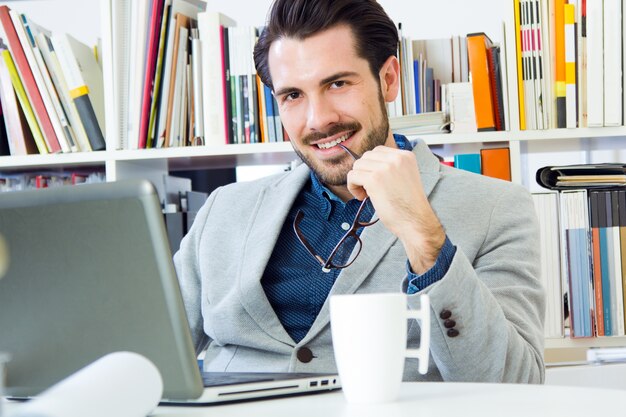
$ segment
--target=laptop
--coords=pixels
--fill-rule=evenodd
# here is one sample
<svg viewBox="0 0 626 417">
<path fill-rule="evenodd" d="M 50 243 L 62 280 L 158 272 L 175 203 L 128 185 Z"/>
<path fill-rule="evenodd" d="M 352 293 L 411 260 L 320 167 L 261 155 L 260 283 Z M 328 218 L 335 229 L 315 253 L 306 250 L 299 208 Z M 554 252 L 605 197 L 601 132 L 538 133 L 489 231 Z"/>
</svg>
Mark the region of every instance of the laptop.
<svg viewBox="0 0 626 417">
<path fill-rule="evenodd" d="M 10 253 L 10 263 L 6 275 L 0 279 L 0 351 L 10 352 L 11 360 L 7 366 L 7 396 L 14 398 L 30 398 L 106 354 L 115 351 L 131 351 L 144 355 L 160 369 L 164 384 L 163 403 L 204 404 L 332 390 L 341 387 L 337 375 L 299 374 L 261 374 L 201 373 L 194 350 L 163 221 L 160 203 L 154 188 L 148 181 L 134 180 L 99 184 L 87 184 L 47 189 L 5 193 L 0 197 L 0 234 L 4 236 Z"/>
</svg>

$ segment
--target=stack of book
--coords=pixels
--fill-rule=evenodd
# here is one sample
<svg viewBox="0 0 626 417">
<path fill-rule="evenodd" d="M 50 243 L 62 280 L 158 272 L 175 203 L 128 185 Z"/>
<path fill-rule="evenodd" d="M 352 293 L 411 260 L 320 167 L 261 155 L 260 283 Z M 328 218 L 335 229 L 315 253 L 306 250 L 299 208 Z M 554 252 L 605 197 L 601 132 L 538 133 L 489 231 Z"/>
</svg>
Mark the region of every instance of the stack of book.
<svg viewBox="0 0 626 417">
<path fill-rule="evenodd" d="M 140 0 L 132 2 L 130 8 L 124 0 L 105 0 L 103 11 L 103 52 L 105 56 L 104 76 L 115 92 L 106 104 L 108 129 L 117 132 L 115 147 L 119 149 L 135 149 L 243 143 L 278 142 L 288 140 L 278 116 L 277 105 L 270 90 L 259 81 L 252 59 L 252 51 L 261 29 L 254 27 L 238 27 L 233 20 L 219 13 L 206 11 L 206 3 L 199 0 Z"/>
<path fill-rule="evenodd" d="M 541 185 L 554 191 L 534 195 L 541 228 L 543 277 L 548 293 L 548 314 L 546 318 L 546 337 L 556 337 L 569 332 L 570 337 L 625 336 L 626 258 L 626 183 L 623 178 L 624 166 L 615 164 L 561 167 L 546 167 L 538 171 L 537 179 Z M 608 176 L 623 177 L 618 179 L 606 178 Z"/>
<path fill-rule="evenodd" d="M 104 150 L 106 146 L 103 132 L 104 122 L 104 108 L 102 72 L 92 49 L 65 33 L 53 33 L 38 25 L 26 16 L 4 6 L 0 6 L 0 103 L 2 107 L 2 122 L 0 126 L 0 142 L 6 143 L 3 153 L 12 155 L 39 154 Z"/>
<path fill-rule="evenodd" d="M 560 128 L 619 126 L 624 124 L 623 90 L 625 80 L 622 76 L 624 65 L 623 13 L 621 0 L 609 0 L 588 2 L 571 0 L 513 0 L 515 13 L 514 18 L 515 30 L 520 126 L 521 130 Z"/>
<path fill-rule="evenodd" d="M 396 101 L 388 104 L 388 111 L 391 117 L 396 117 L 433 112 L 443 112 L 450 123 L 450 129 L 457 132 L 506 130 L 508 123 L 508 105 L 504 79 L 506 75 L 504 45 L 493 43 L 485 33 L 473 33 L 466 36 L 454 36 L 442 39 L 422 39 L 418 40 L 402 35 L 402 25 L 398 25 L 401 38 L 398 53 L 401 71 L 401 89 Z"/>
<path fill-rule="evenodd" d="M 4 192 L 19 191 L 29 189 L 48 188 L 60 186 L 81 184 L 86 183 L 96 183 L 105 182 L 105 175 L 103 171 L 99 170 L 76 170 L 64 172 L 40 171 L 26 173 L 8 174 L 0 174 L 0 193 Z"/>
</svg>

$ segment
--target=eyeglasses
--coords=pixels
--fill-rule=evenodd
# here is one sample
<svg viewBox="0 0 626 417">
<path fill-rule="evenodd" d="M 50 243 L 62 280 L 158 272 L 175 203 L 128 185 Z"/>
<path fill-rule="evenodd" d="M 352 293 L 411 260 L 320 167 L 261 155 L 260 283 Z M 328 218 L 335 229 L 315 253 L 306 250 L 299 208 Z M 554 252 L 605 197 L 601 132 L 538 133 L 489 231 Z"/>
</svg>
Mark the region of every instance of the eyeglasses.
<svg viewBox="0 0 626 417">
<path fill-rule="evenodd" d="M 313 257 L 325 269 L 342 269 L 351 265 L 356 259 L 360 253 L 362 246 L 362 242 L 357 232 L 358 229 L 370 226 L 376 223 L 380 219 L 377 219 L 371 222 L 367 221 L 361 221 L 360 218 L 370 198 L 366 197 L 362 202 L 357 212 L 354 220 L 351 226 L 336 245 L 326 261 L 319 255 L 316 252 L 308 242 L 300 229 L 299 225 L 304 217 L 304 213 L 300 210 L 297 213 L 293 224 L 293 228 L 299 240 L 302 244 Z M 339 146 L 356 160 L 360 157 L 343 145 L 339 144 Z"/>
</svg>

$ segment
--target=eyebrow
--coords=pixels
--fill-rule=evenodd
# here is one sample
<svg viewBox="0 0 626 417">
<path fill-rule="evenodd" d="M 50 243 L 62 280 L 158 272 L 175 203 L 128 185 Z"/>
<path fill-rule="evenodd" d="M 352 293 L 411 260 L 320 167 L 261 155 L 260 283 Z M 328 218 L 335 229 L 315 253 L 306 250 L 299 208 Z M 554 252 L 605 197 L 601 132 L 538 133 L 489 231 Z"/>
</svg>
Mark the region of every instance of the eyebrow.
<svg viewBox="0 0 626 417">
<path fill-rule="evenodd" d="M 357 76 L 358 73 L 351 71 L 342 71 L 344 72 L 339 72 L 331 75 L 321 80 L 318 85 L 322 86 L 331 83 L 341 78 Z M 300 92 L 301 90 L 295 87 L 285 87 L 273 92 L 274 96 L 278 97 L 284 94 L 295 92 Z"/>
</svg>

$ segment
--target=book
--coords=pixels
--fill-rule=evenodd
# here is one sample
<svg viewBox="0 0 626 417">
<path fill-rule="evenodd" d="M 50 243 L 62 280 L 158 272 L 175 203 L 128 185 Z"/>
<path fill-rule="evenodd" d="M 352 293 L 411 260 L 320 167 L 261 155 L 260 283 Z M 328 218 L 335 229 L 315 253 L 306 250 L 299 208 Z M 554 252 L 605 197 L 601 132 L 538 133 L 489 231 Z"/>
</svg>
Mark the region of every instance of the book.
<svg viewBox="0 0 626 417">
<path fill-rule="evenodd" d="M 595 332 L 596 336 L 605 336 L 604 323 L 604 309 L 602 297 L 602 274 L 600 242 L 600 213 L 598 200 L 599 196 L 597 191 L 591 191 L 588 193 L 589 203 L 590 224 L 591 236 L 592 262 L 592 272 L 594 287 L 595 317 Z"/>
<path fill-rule="evenodd" d="M 619 216 L 618 223 L 619 227 L 620 245 L 621 271 L 622 285 L 622 304 L 626 299 L 626 191 L 622 190 L 618 190 L 618 206 Z M 626 307 L 624 307 L 623 321 L 626 322 Z"/>
<path fill-rule="evenodd" d="M 566 121 L 566 66 L 565 50 L 566 46 L 565 35 L 565 20 L 564 16 L 565 10 L 566 0 L 555 0 L 555 17 L 554 21 L 555 33 L 555 71 L 556 77 L 555 81 L 557 122 L 557 128 L 564 128 L 567 126 Z"/>
<path fill-rule="evenodd" d="M 519 123 L 520 130 L 526 130 L 525 103 L 524 81 L 523 70 L 522 42 L 521 21 L 521 4 L 520 0 L 513 0 L 515 36 L 515 50 L 517 74 L 518 105 Z"/>
<path fill-rule="evenodd" d="M 576 40 L 575 17 L 575 5 L 571 4 L 564 4 L 564 22 L 565 52 L 564 56 L 565 62 L 565 99 L 566 103 L 565 108 L 565 127 L 570 128 L 575 128 L 578 124 L 578 116 L 577 112 L 578 108 L 577 100 L 576 71 Z"/>
<path fill-rule="evenodd" d="M 533 193 L 532 196 L 536 211 L 539 224 L 541 252 L 541 279 L 546 292 L 546 308 L 545 315 L 544 336 L 548 338 L 556 338 L 563 337 L 564 331 L 564 320 L 561 281 L 561 265 L 559 211 L 559 193 L 554 192 Z"/>
<path fill-rule="evenodd" d="M 126 99 L 128 103 L 128 144 L 130 149 L 138 149 L 140 137 L 140 127 L 142 111 L 142 103 L 144 87 L 144 78 L 146 69 L 149 25 L 150 17 L 150 8 L 155 0 L 136 0 L 129 2 L 130 14 L 127 31 L 128 30 L 130 34 L 128 39 L 130 52 L 129 55 L 129 65 L 127 69 L 129 72 L 129 94 Z"/>
<path fill-rule="evenodd" d="M 622 86 L 623 88 L 622 75 L 622 50 L 623 46 L 622 23 L 622 0 L 603 0 L 603 54 L 604 86 L 603 90 L 604 102 L 604 126 L 619 126 L 623 125 L 623 112 L 622 107 L 623 97 Z"/>
<path fill-rule="evenodd" d="M 510 156 L 510 148 L 486 148 L 480 150 L 481 164 L 481 169 L 482 175 L 500 179 L 507 181 L 511 181 Z"/>
<path fill-rule="evenodd" d="M 4 33 L 0 33 L 0 37 L 6 40 L 12 58 L 14 62 L 17 74 L 21 81 L 31 107 L 31 111 L 35 117 L 40 128 L 41 136 L 44 140 L 47 148 L 47 152 L 42 152 L 42 148 L 38 142 L 38 147 L 41 153 L 49 152 L 54 153 L 61 151 L 60 145 L 54 129 L 51 122 L 41 95 L 18 36 L 10 16 L 10 9 L 4 5 L 0 7 L 0 23 Z M 37 141 L 39 135 L 35 132 L 32 133 Z"/>
<path fill-rule="evenodd" d="M 477 131 L 473 97 L 473 92 L 471 83 L 467 82 L 461 82 L 446 85 L 446 91 L 448 107 L 448 111 L 450 120 L 450 131 L 456 133 L 475 132 Z"/>
<path fill-rule="evenodd" d="M 604 188 L 616 186 L 626 186 L 626 165 L 618 163 L 602 163 L 598 164 L 581 164 L 558 166 L 549 166 L 538 169 L 536 173 L 536 180 L 539 185 L 545 188 L 552 189 L 585 188 Z"/>
<path fill-rule="evenodd" d="M 494 111 L 495 129 L 499 131 L 506 130 L 505 121 L 505 115 L 502 79 L 502 73 L 500 52 L 500 46 L 495 45 L 487 50 L 487 58 L 489 73 L 489 80 L 491 88 L 491 94 L 492 106 Z"/>
<path fill-rule="evenodd" d="M 152 148 L 156 146 L 158 135 L 158 127 L 159 113 L 162 103 L 167 101 L 163 85 L 163 81 L 165 70 L 166 52 L 168 45 L 169 28 L 171 5 L 170 0 L 166 0 L 164 7 L 157 59 L 155 71 L 155 76 L 152 99 L 150 111 L 150 118 L 148 126 L 146 148 Z"/>
<path fill-rule="evenodd" d="M 454 167 L 478 174 L 481 174 L 480 158 L 480 154 L 455 154 L 454 157 Z"/>
<path fill-rule="evenodd" d="M 10 72 L 4 59 L 0 59 L 0 102 L 3 119 L 3 124 L 6 130 L 6 137 L 10 155 L 24 155 L 38 152 L 28 125 L 12 84 Z M 5 45 L 1 44 L 0 50 L 6 50 Z"/>
<path fill-rule="evenodd" d="M 603 29 L 603 2 L 595 1 L 586 4 L 587 10 L 586 22 L 587 46 L 587 123 L 588 127 L 600 127 L 604 125 L 604 60 Z"/>
<path fill-rule="evenodd" d="M 592 337 L 593 303 L 592 278 L 591 262 L 589 258 L 590 248 L 588 233 L 589 225 L 587 199 L 587 189 L 562 191 L 560 195 L 563 257 L 568 286 L 568 299 L 570 323 L 570 338 Z"/>
<path fill-rule="evenodd" d="M 611 216 L 611 224 L 613 241 L 612 244 L 613 253 L 610 259 L 612 264 L 610 269 L 611 273 L 611 279 L 615 284 L 614 298 L 615 302 L 615 314 L 614 327 L 615 335 L 621 336 L 625 335 L 624 310 L 624 303 L 622 281 L 622 268 L 620 232 L 619 215 L 619 190 L 610 190 Z"/>
<path fill-rule="evenodd" d="M 147 28 L 148 36 L 146 54 L 146 58 L 141 92 L 141 98 L 139 104 L 139 122 L 137 134 L 138 136 L 138 149 L 145 148 L 148 140 L 151 104 L 154 96 L 155 78 L 159 48 L 159 44 L 161 39 L 161 27 L 163 23 L 163 17 L 165 2 L 162 0 L 152 0 L 150 10 L 150 15 Z"/>
<path fill-rule="evenodd" d="M 51 39 L 68 87 L 70 95 L 75 106 L 88 139 L 92 151 L 104 150 L 106 145 L 102 128 L 104 124 L 104 99 L 102 71 L 96 60 L 91 48 L 65 33 L 54 33 Z"/>
<path fill-rule="evenodd" d="M 490 39 L 483 33 L 473 33 L 467 35 L 467 42 L 469 62 L 469 66 L 473 91 L 477 130 L 480 131 L 492 131 L 496 129 L 495 114 L 492 99 L 492 92 L 489 73 L 487 55 L 487 50 L 493 45 Z"/>
<path fill-rule="evenodd" d="M 74 139 L 74 144 L 77 151 L 91 151 L 91 147 L 82 123 L 76 106 L 73 101 L 59 61 L 50 38 L 51 33 L 44 33 L 40 31 L 36 36 L 36 40 L 49 72 L 56 91 L 64 111 L 69 122 L 69 128 Z"/>
<path fill-rule="evenodd" d="M 35 44 L 27 18 L 23 15 L 19 14 L 11 9 L 9 13 L 14 25 L 15 30 L 22 45 L 23 50 L 34 78 L 54 131 L 59 145 L 62 152 L 72 152 L 71 146 L 72 140 L 66 136 L 67 121 L 61 111 L 58 96 L 55 94 L 50 77 L 40 52 Z"/>
<path fill-rule="evenodd" d="M 190 27 L 190 17 L 178 12 L 174 18 L 175 24 L 173 28 L 174 38 L 173 49 L 171 59 L 171 72 L 169 81 L 169 85 L 165 86 L 168 90 L 168 94 L 165 131 L 163 146 L 168 148 L 178 132 L 175 130 L 178 119 L 175 116 L 175 109 L 180 103 L 180 89 L 181 77 L 184 70 L 183 66 L 185 61 L 184 55 L 186 52 L 186 36 Z"/>
<path fill-rule="evenodd" d="M 389 118 L 389 122 L 392 132 L 406 135 L 435 133 L 441 133 L 446 132 L 449 124 L 445 113 L 440 111 L 436 112 L 428 112 Z"/>
<path fill-rule="evenodd" d="M 598 194 L 598 226 L 600 257 L 600 267 L 603 315 L 604 321 L 604 335 L 609 336 L 613 335 L 613 323 L 614 319 L 611 306 L 611 301 L 613 297 L 613 289 L 611 288 L 610 269 L 610 242 L 609 217 L 606 210 L 610 210 L 610 203 L 607 208 L 607 196 L 610 202 L 610 193 L 601 190 Z"/>
<path fill-rule="evenodd" d="M 10 76 L 12 84 L 31 133 L 39 153 L 44 154 L 48 154 L 48 149 L 34 112 L 22 82 L 18 74 L 16 66 L 12 58 L 11 53 L 7 50 L 3 50 L 1 54 Z"/>
</svg>

